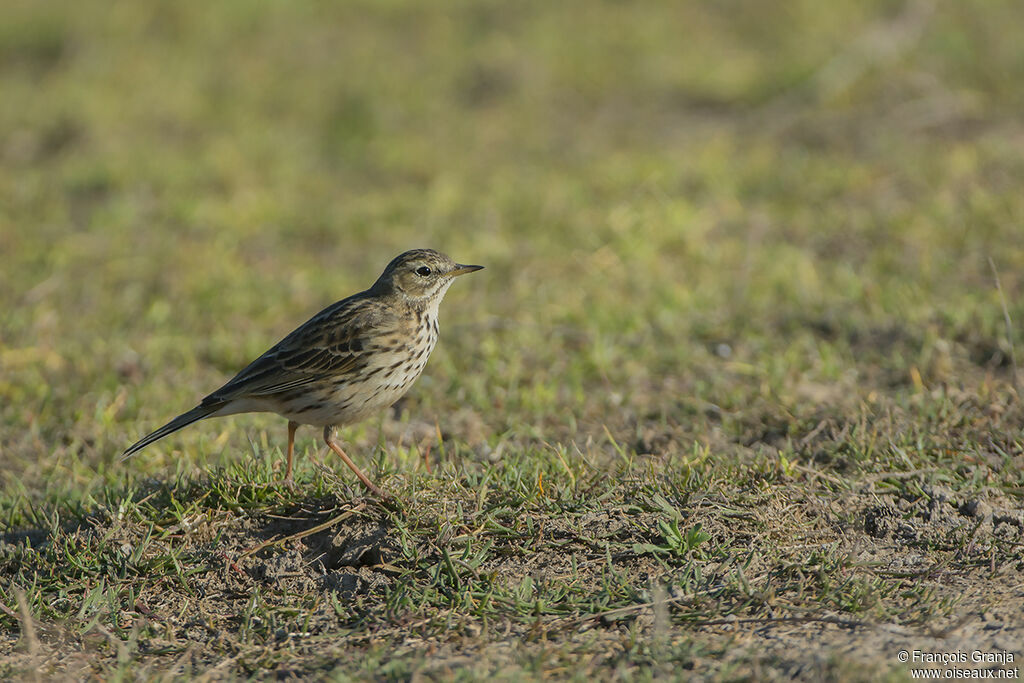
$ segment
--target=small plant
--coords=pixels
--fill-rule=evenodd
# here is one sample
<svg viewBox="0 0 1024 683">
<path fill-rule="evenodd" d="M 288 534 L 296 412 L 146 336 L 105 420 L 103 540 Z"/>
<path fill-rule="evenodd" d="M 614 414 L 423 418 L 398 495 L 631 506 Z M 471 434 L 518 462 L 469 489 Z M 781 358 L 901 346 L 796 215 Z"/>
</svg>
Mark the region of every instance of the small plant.
<svg viewBox="0 0 1024 683">
<path fill-rule="evenodd" d="M 664 539 L 664 545 L 642 544 L 634 544 L 634 551 L 640 553 L 652 553 L 662 555 L 667 555 L 682 558 L 687 556 L 705 542 L 711 538 L 710 534 L 703 531 L 699 522 L 685 531 L 680 530 L 678 520 L 674 519 L 670 521 L 658 520 L 658 527 Z"/>
</svg>

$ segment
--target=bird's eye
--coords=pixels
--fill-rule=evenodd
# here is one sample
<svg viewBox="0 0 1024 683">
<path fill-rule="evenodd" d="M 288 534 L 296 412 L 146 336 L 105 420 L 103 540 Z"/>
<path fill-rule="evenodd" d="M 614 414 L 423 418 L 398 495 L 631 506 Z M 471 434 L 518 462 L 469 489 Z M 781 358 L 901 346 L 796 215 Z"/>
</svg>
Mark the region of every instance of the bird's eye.
<svg viewBox="0 0 1024 683">
<path fill-rule="evenodd" d="M 432 271 L 428 266 L 422 266 L 417 268 L 415 272 L 419 275 L 425 277 L 430 275 Z"/>
</svg>

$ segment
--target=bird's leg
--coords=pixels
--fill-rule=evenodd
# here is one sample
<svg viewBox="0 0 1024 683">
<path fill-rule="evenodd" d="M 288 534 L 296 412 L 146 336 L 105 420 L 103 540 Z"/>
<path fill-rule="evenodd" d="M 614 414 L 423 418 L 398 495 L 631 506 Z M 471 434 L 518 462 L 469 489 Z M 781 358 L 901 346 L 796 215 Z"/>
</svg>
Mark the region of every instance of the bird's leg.
<svg viewBox="0 0 1024 683">
<path fill-rule="evenodd" d="M 334 429 L 331 425 L 324 428 L 323 435 L 326 445 L 338 455 L 343 461 L 357 476 L 365 486 L 379 498 L 385 497 L 383 492 L 375 485 L 368 478 L 344 452 L 338 444 L 334 441 L 333 434 Z"/>
<path fill-rule="evenodd" d="M 300 424 L 293 421 L 288 421 L 288 440 L 287 451 L 286 472 L 282 483 L 289 488 L 294 488 L 294 481 L 292 476 L 294 457 L 294 446 L 295 434 Z"/>
</svg>

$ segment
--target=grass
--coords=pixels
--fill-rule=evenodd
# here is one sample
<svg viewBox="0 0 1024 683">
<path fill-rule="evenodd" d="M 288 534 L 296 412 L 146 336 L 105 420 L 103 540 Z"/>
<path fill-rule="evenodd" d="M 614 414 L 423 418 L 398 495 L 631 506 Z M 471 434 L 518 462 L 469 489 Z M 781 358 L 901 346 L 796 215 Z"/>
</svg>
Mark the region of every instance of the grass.
<svg viewBox="0 0 1024 683">
<path fill-rule="evenodd" d="M 720 3 L 355 3 L 74 5 L 14 3 L 0 30 L 0 528 L 0 675 L 52 678 L 507 678 L 905 679 L 899 649 L 1024 652 L 1020 614 L 1024 439 L 1013 357 L 1024 314 L 1024 166 L 1022 9 L 1017 2 L 801 2 L 778 7 L 743 0 Z M 396 252 L 427 245 L 488 268 L 455 284 L 443 306 L 441 340 L 422 379 L 392 412 L 342 430 L 349 451 L 396 500 L 378 505 L 318 446 L 314 430 L 300 430 L 297 491 L 276 486 L 286 425 L 270 415 L 201 422 L 120 463 L 123 448 L 196 401 L 321 307 L 367 286 Z"/>
</svg>

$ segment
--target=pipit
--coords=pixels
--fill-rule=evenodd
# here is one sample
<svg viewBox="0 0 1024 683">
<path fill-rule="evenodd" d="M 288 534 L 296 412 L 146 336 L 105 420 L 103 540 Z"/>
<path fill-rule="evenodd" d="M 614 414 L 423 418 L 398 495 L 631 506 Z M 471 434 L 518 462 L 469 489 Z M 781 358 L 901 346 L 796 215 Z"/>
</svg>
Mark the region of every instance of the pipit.
<svg viewBox="0 0 1024 683">
<path fill-rule="evenodd" d="M 190 410 L 182 414 L 128 448 L 122 458 L 129 457 L 146 446 L 200 419 L 250 412 L 274 412 L 288 419 L 287 463 L 284 483 L 292 485 L 295 432 L 300 425 L 322 426 L 324 441 L 374 494 L 382 498 L 382 493 L 345 453 L 334 438 L 335 427 L 357 422 L 400 399 L 421 373 L 438 339 L 438 307 L 455 277 L 478 270 L 483 266 L 458 264 L 442 253 L 427 249 L 406 251 L 392 260 L 371 288 L 331 305 L 312 317 Z"/>
</svg>

